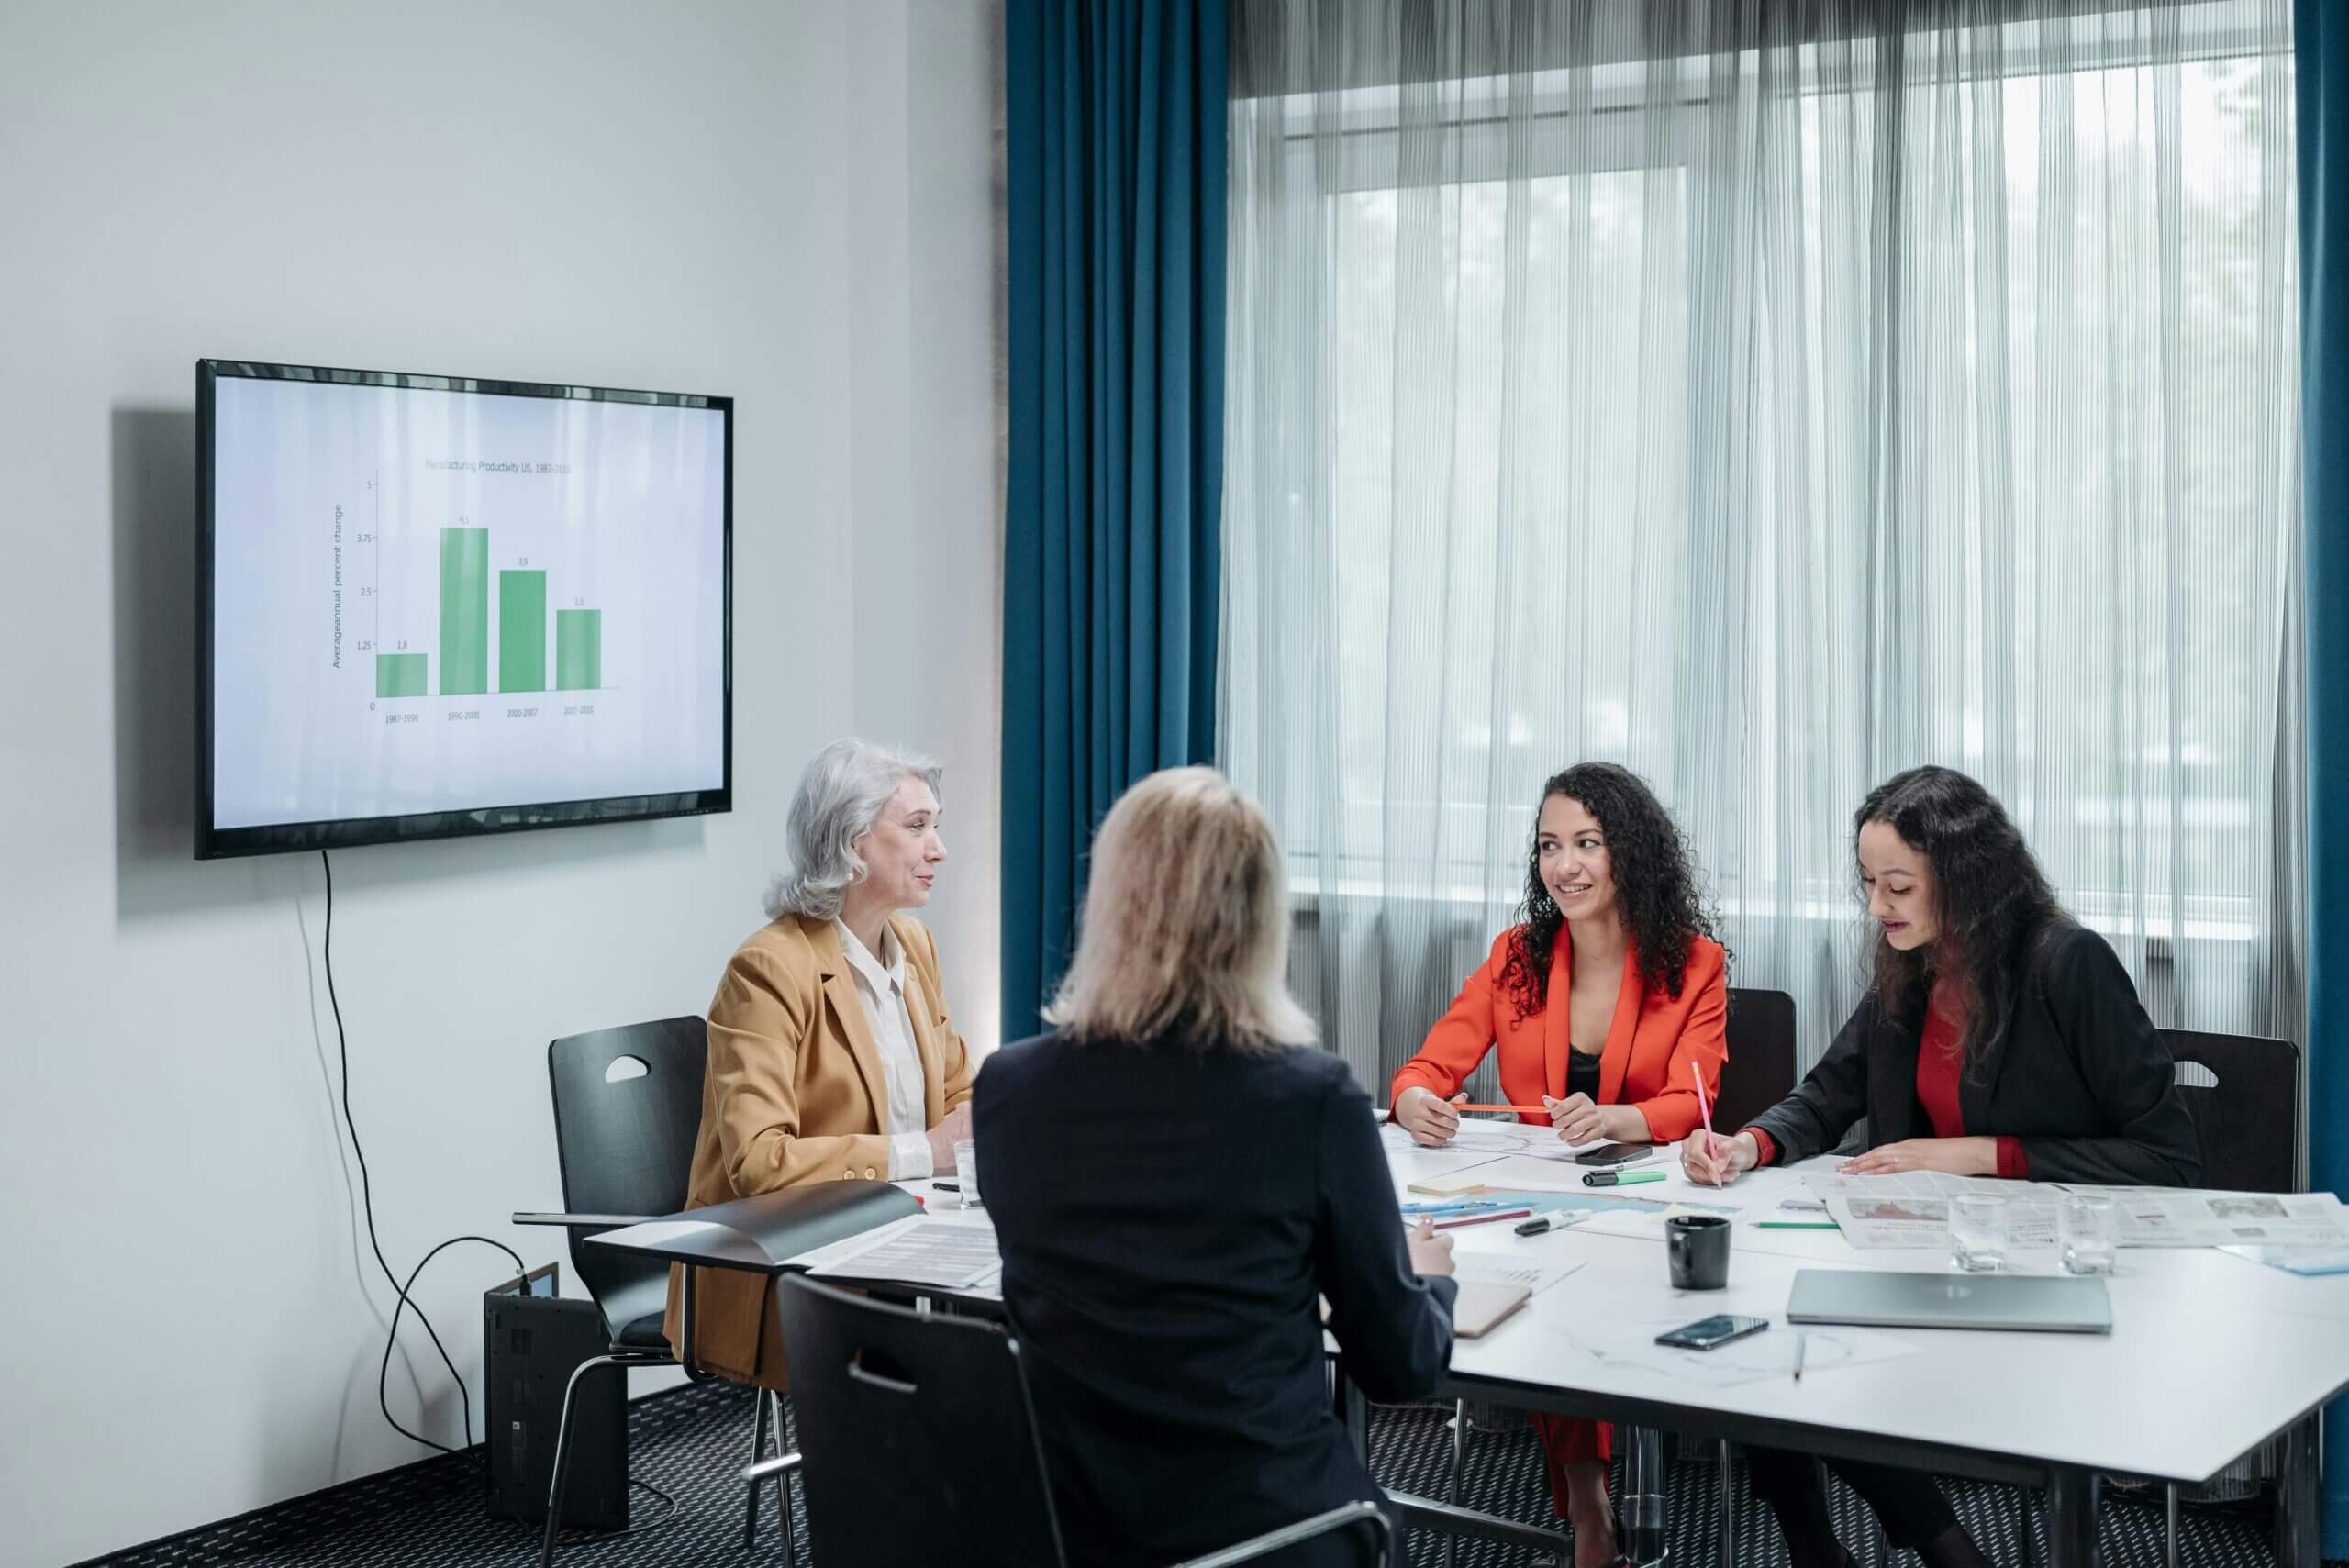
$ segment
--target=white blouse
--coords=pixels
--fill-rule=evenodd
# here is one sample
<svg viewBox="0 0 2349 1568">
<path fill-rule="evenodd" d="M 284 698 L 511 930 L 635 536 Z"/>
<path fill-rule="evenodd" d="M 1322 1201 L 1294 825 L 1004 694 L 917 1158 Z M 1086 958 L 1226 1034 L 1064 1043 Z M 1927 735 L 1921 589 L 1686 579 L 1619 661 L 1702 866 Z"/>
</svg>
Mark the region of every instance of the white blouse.
<svg viewBox="0 0 2349 1568">
<path fill-rule="evenodd" d="M 845 924 L 835 919 L 836 933 L 855 978 L 856 986 L 879 1051 L 885 1088 L 882 1131 L 891 1138 L 890 1178 L 894 1180 L 921 1179 L 932 1175 L 934 1163 L 927 1135 L 926 1075 L 913 1033 L 905 991 L 905 955 L 892 927 L 883 926 L 882 955 L 878 961 Z"/>
</svg>

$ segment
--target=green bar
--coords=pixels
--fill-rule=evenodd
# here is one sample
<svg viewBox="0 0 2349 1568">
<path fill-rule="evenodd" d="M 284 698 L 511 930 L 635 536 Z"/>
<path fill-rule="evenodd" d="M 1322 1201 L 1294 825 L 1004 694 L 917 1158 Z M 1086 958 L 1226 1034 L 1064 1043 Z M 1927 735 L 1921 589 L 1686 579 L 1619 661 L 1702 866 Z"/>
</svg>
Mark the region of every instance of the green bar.
<svg viewBox="0 0 2349 1568">
<path fill-rule="evenodd" d="M 484 528 L 441 528 L 440 639 L 440 692 L 445 695 L 482 694 L 488 692 L 488 530 Z"/>
<path fill-rule="evenodd" d="M 556 612 L 557 632 L 557 687 L 561 690 L 591 690 L 600 687 L 600 609 L 560 609 Z"/>
<path fill-rule="evenodd" d="M 499 573 L 499 639 L 498 642 L 499 688 L 501 692 L 538 692 L 545 690 L 546 639 L 546 573 L 542 570 L 506 570 Z"/>
<path fill-rule="evenodd" d="M 377 698 L 392 698 L 423 696 L 428 695 L 428 655 L 420 652 L 406 653 L 379 653 L 375 660 Z"/>
</svg>

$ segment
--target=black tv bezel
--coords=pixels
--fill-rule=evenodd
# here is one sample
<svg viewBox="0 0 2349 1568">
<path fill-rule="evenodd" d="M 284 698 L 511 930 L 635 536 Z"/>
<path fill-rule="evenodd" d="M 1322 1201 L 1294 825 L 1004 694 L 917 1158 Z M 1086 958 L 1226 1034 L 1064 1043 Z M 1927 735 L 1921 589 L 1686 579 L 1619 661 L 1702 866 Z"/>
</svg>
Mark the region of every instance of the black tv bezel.
<svg viewBox="0 0 2349 1568">
<path fill-rule="evenodd" d="M 732 543 L 734 415 L 732 396 L 212 359 L 196 361 L 196 647 L 197 696 L 195 856 L 198 861 L 484 835 L 607 823 L 647 821 L 726 813 L 732 809 Z M 723 507 L 721 553 L 722 775 L 716 790 L 492 806 L 464 810 L 219 828 L 214 826 L 215 667 L 214 663 L 216 501 L 213 457 L 216 383 L 223 377 L 635 404 L 716 410 L 723 418 Z"/>
</svg>

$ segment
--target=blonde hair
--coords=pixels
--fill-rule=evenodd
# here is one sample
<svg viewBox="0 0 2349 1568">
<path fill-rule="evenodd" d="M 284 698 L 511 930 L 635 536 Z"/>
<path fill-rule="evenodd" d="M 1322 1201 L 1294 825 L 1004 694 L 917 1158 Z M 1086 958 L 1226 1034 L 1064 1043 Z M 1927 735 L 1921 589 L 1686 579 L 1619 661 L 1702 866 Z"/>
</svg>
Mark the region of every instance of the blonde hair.
<svg viewBox="0 0 2349 1568">
<path fill-rule="evenodd" d="M 1286 991 L 1287 909 L 1284 861 L 1273 827 L 1253 801 L 1209 767 L 1186 767 L 1158 772 L 1138 782 L 1115 804 L 1097 835 L 1077 952 L 1045 1017 L 1074 1036 L 1142 1042 L 1175 1041 L 1199 1049 L 1259 1050 L 1313 1041 L 1315 1026 Z"/>
</svg>

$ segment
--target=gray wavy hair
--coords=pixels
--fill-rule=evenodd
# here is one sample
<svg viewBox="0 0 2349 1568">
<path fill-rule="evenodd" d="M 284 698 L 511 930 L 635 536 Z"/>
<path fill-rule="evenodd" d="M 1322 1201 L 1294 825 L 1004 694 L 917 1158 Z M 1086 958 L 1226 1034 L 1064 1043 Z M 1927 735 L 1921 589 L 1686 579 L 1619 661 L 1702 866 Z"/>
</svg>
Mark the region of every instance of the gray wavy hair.
<svg viewBox="0 0 2349 1568">
<path fill-rule="evenodd" d="M 924 781 L 934 795 L 940 795 L 942 768 L 928 758 L 848 737 L 825 746 L 807 764 L 794 796 L 786 821 L 793 866 L 771 882 L 764 904 L 770 919 L 794 914 L 825 920 L 838 917 L 846 888 L 864 877 L 866 867 L 852 843 L 871 828 L 897 789 L 909 778 Z"/>
</svg>

